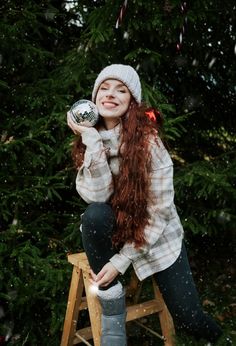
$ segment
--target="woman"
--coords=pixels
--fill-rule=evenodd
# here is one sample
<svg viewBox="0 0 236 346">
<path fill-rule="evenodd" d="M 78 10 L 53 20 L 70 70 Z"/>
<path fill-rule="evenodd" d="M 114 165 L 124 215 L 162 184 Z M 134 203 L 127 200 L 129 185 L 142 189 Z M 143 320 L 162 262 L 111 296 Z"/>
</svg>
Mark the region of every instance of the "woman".
<svg viewBox="0 0 236 346">
<path fill-rule="evenodd" d="M 89 205 L 82 217 L 82 242 L 92 270 L 91 277 L 98 287 L 98 295 L 102 308 L 102 346 L 126 346 L 125 322 L 126 314 L 124 289 L 118 279 L 118 274 L 124 274 L 131 263 L 139 279 L 143 280 L 150 275 L 154 275 L 169 310 L 174 320 L 175 326 L 183 329 L 199 339 L 204 337 L 208 342 L 216 343 L 222 333 L 218 325 L 209 317 L 203 313 L 190 269 L 183 240 L 183 229 L 174 204 L 173 171 L 172 161 L 159 136 L 161 119 L 158 113 L 144 107 L 141 102 L 141 86 L 138 74 L 130 65 L 113 64 L 104 68 L 99 74 L 95 82 L 92 94 L 92 101 L 96 103 L 100 116 L 99 122 L 94 128 L 77 125 L 70 119 L 70 114 L 67 115 L 68 124 L 75 134 L 82 135 L 74 142 L 73 156 L 78 172 L 76 179 L 76 188 L 79 194 Z"/>
</svg>

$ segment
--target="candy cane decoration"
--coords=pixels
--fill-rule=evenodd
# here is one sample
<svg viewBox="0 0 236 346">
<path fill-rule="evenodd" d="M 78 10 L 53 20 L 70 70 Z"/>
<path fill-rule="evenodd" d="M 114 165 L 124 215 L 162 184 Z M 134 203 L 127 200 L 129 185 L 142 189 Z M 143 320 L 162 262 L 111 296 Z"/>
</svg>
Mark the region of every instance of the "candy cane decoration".
<svg viewBox="0 0 236 346">
<path fill-rule="evenodd" d="M 184 2 L 181 5 L 181 11 L 182 15 L 185 15 L 184 22 L 181 30 L 179 36 L 179 41 L 176 46 L 176 47 L 179 52 L 182 46 L 183 36 L 185 32 L 187 25 L 187 14 L 186 16 L 187 10 L 187 4 L 188 3 Z"/>
<path fill-rule="evenodd" d="M 126 11 L 127 5 L 128 0 L 125 0 L 120 10 L 119 17 L 117 18 L 116 25 L 115 24 L 116 29 L 121 25 L 125 11 Z"/>
</svg>

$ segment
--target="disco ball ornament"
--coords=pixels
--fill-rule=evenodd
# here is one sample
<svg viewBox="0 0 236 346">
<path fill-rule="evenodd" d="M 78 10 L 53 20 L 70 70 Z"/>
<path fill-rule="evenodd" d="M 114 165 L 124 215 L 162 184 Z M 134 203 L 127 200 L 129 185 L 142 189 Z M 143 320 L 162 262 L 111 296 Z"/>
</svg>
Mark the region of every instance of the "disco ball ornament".
<svg viewBox="0 0 236 346">
<path fill-rule="evenodd" d="M 71 118 L 76 124 L 84 126 L 90 127 L 94 126 L 97 122 L 99 117 L 99 114 L 97 108 L 95 104 L 89 100 L 82 99 L 73 104 L 70 110 L 70 114 Z"/>
</svg>

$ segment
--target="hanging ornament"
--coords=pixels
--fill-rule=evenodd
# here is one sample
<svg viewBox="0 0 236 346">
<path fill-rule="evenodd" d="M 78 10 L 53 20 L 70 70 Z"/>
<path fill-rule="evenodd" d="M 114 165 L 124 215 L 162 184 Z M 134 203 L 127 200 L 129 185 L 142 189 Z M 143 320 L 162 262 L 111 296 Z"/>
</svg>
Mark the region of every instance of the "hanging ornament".
<svg viewBox="0 0 236 346">
<path fill-rule="evenodd" d="M 177 51 L 180 51 L 182 46 L 183 38 L 184 35 L 186 30 L 187 24 L 187 3 L 185 2 L 183 2 L 180 7 L 181 12 L 184 17 L 184 19 L 182 27 L 179 34 L 179 38 L 177 43 L 176 45 Z"/>
<path fill-rule="evenodd" d="M 120 10 L 119 16 L 118 16 L 115 27 L 117 28 L 115 29 L 119 28 L 119 25 L 120 27 L 123 20 L 124 15 L 127 7 L 127 4 L 128 0 L 125 0 Z"/>
</svg>

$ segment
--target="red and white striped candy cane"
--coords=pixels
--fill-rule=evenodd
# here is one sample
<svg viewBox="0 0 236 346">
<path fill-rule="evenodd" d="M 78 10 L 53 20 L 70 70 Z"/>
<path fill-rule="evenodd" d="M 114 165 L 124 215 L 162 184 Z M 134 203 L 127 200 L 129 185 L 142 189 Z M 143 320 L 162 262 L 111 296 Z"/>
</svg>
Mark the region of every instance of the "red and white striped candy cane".
<svg viewBox="0 0 236 346">
<path fill-rule="evenodd" d="M 115 24 L 116 29 L 121 25 L 125 11 L 126 11 L 128 0 L 125 0 L 120 10 L 119 17 L 117 18 L 116 25 Z"/>
</svg>

